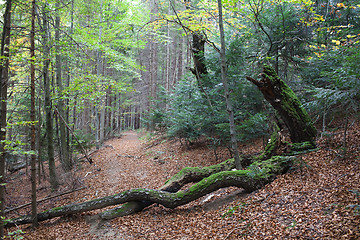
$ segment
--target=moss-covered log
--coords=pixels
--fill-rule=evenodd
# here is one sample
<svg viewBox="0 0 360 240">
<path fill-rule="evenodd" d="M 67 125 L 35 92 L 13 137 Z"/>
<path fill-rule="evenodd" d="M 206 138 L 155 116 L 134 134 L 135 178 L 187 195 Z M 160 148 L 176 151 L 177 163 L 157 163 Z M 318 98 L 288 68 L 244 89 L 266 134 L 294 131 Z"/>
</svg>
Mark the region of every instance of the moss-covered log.
<svg viewBox="0 0 360 240">
<path fill-rule="evenodd" d="M 189 183 L 197 182 L 213 174 L 224 171 L 229 171 L 235 168 L 235 163 L 234 159 L 229 159 L 219 164 L 206 167 L 188 167 L 184 168 L 178 173 L 168 180 L 159 190 L 173 193 L 178 191 L 184 186 Z M 112 219 L 118 217 L 129 215 L 138 212 L 151 205 L 155 202 L 147 201 L 138 201 L 136 202 L 128 202 L 122 205 L 110 210 L 104 212 L 100 214 L 102 219 Z"/>
<path fill-rule="evenodd" d="M 185 185 L 189 183 L 197 182 L 213 174 L 223 171 L 229 171 L 235 168 L 235 164 L 234 159 L 229 159 L 221 163 L 206 167 L 188 167 L 184 168 L 178 173 L 168 180 L 160 189 L 161 190 L 169 192 L 176 192 L 182 188 Z"/>
<path fill-rule="evenodd" d="M 250 77 L 246 77 L 247 79 L 255 84 L 263 94 L 265 98 L 274 108 L 279 114 L 281 118 L 284 122 L 290 133 L 291 142 L 295 143 L 310 142 L 315 147 L 315 140 L 317 132 L 310 117 L 293 91 L 288 87 L 284 81 L 280 79 L 272 67 L 265 65 L 261 74 L 262 80 L 256 80 Z"/>
<path fill-rule="evenodd" d="M 274 179 L 277 175 L 282 173 L 290 167 L 293 157 L 289 157 L 275 156 L 268 160 L 261 162 L 256 162 L 249 166 L 247 170 L 227 171 L 223 171 L 213 174 L 208 177 L 204 178 L 199 182 L 190 187 L 189 189 L 172 193 L 160 190 L 146 189 L 134 189 L 122 192 L 114 195 L 96 199 L 81 203 L 71 204 L 51 209 L 38 214 L 38 220 L 42 221 L 56 217 L 89 211 L 96 209 L 100 209 L 109 206 L 116 205 L 128 202 L 147 201 L 160 204 L 169 208 L 174 208 L 186 204 L 199 198 L 218 189 L 231 186 L 240 187 L 250 192 L 260 188 Z M 22 224 L 31 223 L 31 215 L 27 215 L 19 218 L 8 220 L 6 227 Z M 100 215 L 101 217 L 105 216 L 109 217 L 106 212 Z"/>
<path fill-rule="evenodd" d="M 159 190 L 173 193 L 178 191 L 184 186 L 189 183 L 197 182 L 213 174 L 223 171 L 229 171 L 235 168 L 235 164 L 234 159 L 229 159 L 219 164 L 206 167 L 188 167 L 184 168 L 178 173 L 168 180 Z M 102 219 L 110 219 L 123 216 L 130 215 L 134 213 L 138 212 L 151 205 L 155 202 L 147 201 L 138 201 L 136 202 L 129 202 L 100 214 Z"/>
</svg>

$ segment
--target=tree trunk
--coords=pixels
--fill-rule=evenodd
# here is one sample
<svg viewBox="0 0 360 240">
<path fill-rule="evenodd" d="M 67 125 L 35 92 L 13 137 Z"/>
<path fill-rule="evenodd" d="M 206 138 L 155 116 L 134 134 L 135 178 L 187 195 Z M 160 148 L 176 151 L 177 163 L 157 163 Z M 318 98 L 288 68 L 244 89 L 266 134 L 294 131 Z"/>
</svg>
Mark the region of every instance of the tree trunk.
<svg viewBox="0 0 360 240">
<path fill-rule="evenodd" d="M 197 182 L 214 174 L 224 171 L 229 171 L 235 168 L 235 164 L 234 159 L 229 159 L 216 165 L 201 168 L 197 167 L 188 167 L 183 169 L 166 182 L 159 190 L 173 193 L 178 191 L 184 186 L 189 183 Z M 140 211 L 154 203 L 150 201 L 138 201 L 136 202 L 129 202 L 113 209 L 107 211 L 102 214 L 101 218 L 106 219 L 111 219 L 117 217 L 129 215 Z"/>
<path fill-rule="evenodd" d="M 98 209 L 127 202 L 142 201 L 147 201 L 153 203 L 158 203 L 169 208 L 174 208 L 186 204 L 221 188 L 233 186 L 240 187 L 249 192 L 253 191 L 262 187 L 275 179 L 276 175 L 280 174 L 288 170 L 295 157 L 285 157 L 277 156 L 261 163 L 257 162 L 253 163 L 247 170 L 227 171 L 221 171 L 203 179 L 186 190 L 178 191 L 173 193 L 162 190 L 144 189 L 134 189 L 125 191 L 114 195 L 96 199 L 81 203 L 77 203 L 51 209 L 38 214 L 39 222 L 56 217 Z M 24 216 L 19 218 L 9 220 L 5 227 L 29 223 L 31 216 Z M 110 218 L 108 212 L 104 212 L 98 216 L 104 219 Z"/>
<path fill-rule="evenodd" d="M 98 134 L 96 145 L 97 148 L 100 148 L 100 145 L 103 143 L 105 135 L 105 125 L 104 127 L 105 121 L 105 112 L 106 100 L 102 99 L 101 99 L 97 107 L 99 114 L 96 113 L 98 120 L 97 128 Z M 99 48 L 96 53 L 96 57 L 97 63 L 96 68 L 97 66 L 96 73 L 99 78 L 101 78 L 104 74 L 103 66 L 104 64 L 102 57 L 102 54 L 100 48 Z M 99 19 L 100 25 L 99 23 L 98 42 L 99 46 L 101 45 L 102 37 L 102 31 L 103 29 L 101 23 L 102 23 L 103 5 L 103 0 L 101 0 L 100 3 L 99 15 Z"/>
<path fill-rule="evenodd" d="M 262 93 L 267 101 L 273 106 L 284 122 L 290 133 L 290 137 L 293 143 L 301 143 L 308 142 L 315 147 L 315 140 L 317 132 L 316 128 L 314 126 L 310 117 L 293 91 L 288 87 L 284 81 L 280 79 L 272 67 L 265 65 L 261 74 L 262 80 L 256 80 L 250 77 L 245 77 L 256 85 Z"/>
<path fill-rule="evenodd" d="M 204 75 L 208 73 L 205 63 L 205 43 L 204 36 L 199 32 L 194 32 L 192 35 L 192 49 L 193 54 L 194 68 L 190 70 L 192 71 L 192 72 L 200 82 L 201 77 Z"/>
<path fill-rule="evenodd" d="M 44 7 L 43 20 L 43 44 L 44 48 L 43 52 L 44 56 L 43 70 L 44 92 L 45 98 L 44 103 L 46 119 L 46 135 L 48 163 L 49 167 L 49 172 L 50 182 L 52 190 L 57 190 L 59 186 L 59 182 L 56 173 L 56 169 L 55 165 L 53 135 L 54 135 L 53 128 L 53 121 L 51 107 L 52 106 L 51 101 L 50 81 L 49 74 L 49 67 L 50 61 L 49 57 L 50 53 L 49 40 L 50 33 L 49 32 L 47 16 Z"/>
<path fill-rule="evenodd" d="M 58 12 L 60 8 L 59 0 L 57 0 L 55 6 L 56 10 L 55 25 L 55 38 L 56 46 L 55 44 L 56 52 L 56 84 L 58 88 L 58 98 L 59 96 L 58 105 L 58 110 L 61 116 L 65 116 L 64 109 L 64 102 L 62 98 L 63 91 L 62 74 L 62 62 L 60 52 L 61 51 L 60 46 L 60 13 Z M 60 134 L 59 132 L 60 142 L 60 155 L 62 160 L 63 168 L 67 172 L 72 169 L 72 163 L 69 154 L 67 144 L 68 142 L 66 138 L 67 136 L 65 125 L 61 120 L 59 126 Z"/>
<path fill-rule="evenodd" d="M 4 15 L 3 31 L 2 34 L 0 56 L 1 54 L 0 75 L 0 212 L 0 239 L 3 239 L 4 235 L 3 227 L 4 225 L 4 215 L 5 185 L 5 147 L 6 134 L 7 116 L 7 92 L 9 73 L 9 52 L 11 25 L 11 14 L 12 0 L 6 0 L 6 7 Z"/>
<path fill-rule="evenodd" d="M 231 147 L 234 155 L 236 168 L 238 170 L 242 169 L 242 167 L 239 155 L 235 125 L 233 108 L 230 96 L 230 92 L 228 86 L 227 73 L 226 52 L 225 37 L 223 24 L 222 13 L 222 4 L 221 0 L 217 0 L 218 4 L 219 20 L 219 25 L 221 45 L 220 55 L 221 67 L 221 77 L 223 85 L 224 91 L 224 95 L 226 103 L 228 113 L 229 117 L 229 123 L 231 142 Z"/>
<path fill-rule="evenodd" d="M 31 190 L 32 202 L 31 206 L 32 212 L 32 225 L 34 228 L 38 226 L 37 214 L 36 189 L 36 153 L 35 155 L 36 149 L 36 135 L 35 112 L 35 0 L 33 0 L 32 3 L 31 24 L 30 39 L 30 75 L 31 83 L 30 87 L 31 91 L 31 109 L 30 113 L 31 129 L 31 136 L 30 141 L 31 149 L 33 152 L 31 155 L 31 180 L 32 192 Z"/>
<path fill-rule="evenodd" d="M 205 62 L 205 44 L 206 42 L 204 36 L 201 32 L 197 31 L 199 32 L 192 32 L 192 36 L 191 49 L 192 56 L 194 68 L 190 68 L 190 70 L 194 75 L 197 79 L 200 90 L 203 91 L 202 81 L 202 77 L 208 73 L 207 68 Z M 185 0 L 185 7 L 186 9 L 190 9 L 191 0 Z"/>
</svg>

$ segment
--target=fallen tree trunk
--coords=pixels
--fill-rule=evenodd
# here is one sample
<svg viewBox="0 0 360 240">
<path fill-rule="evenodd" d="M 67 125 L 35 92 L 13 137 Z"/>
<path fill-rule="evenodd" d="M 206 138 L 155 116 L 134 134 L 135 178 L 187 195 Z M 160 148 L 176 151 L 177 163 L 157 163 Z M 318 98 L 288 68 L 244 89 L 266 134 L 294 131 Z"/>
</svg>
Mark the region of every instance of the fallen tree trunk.
<svg viewBox="0 0 360 240">
<path fill-rule="evenodd" d="M 197 182 L 213 174 L 223 171 L 229 171 L 235 168 L 235 163 L 234 159 L 229 159 L 219 164 L 203 168 L 195 167 L 185 168 L 175 175 L 162 186 L 159 190 L 170 192 L 175 192 L 179 190 L 184 186 L 189 183 Z M 155 202 L 147 201 L 140 201 L 136 202 L 129 202 L 117 207 L 103 212 L 99 214 L 99 217 L 104 220 L 107 220 L 136 213 L 153 204 Z M 252 156 L 241 156 L 241 162 L 252 162 L 256 161 L 260 162 L 266 159 L 268 159 L 275 155 L 277 150 L 281 144 L 279 137 L 277 132 L 274 132 L 271 137 L 271 138 L 264 151 L 261 155 L 256 157 Z M 291 152 L 286 155 L 291 156 Z"/>
<path fill-rule="evenodd" d="M 251 165 L 245 170 L 227 171 L 223 171 L 213 174 L 190 187 L 189 189 L 172 193 L 160 190 L 146 189 L 132 189 L 114 195 L 96 199 L 81 203 L 67 205 L 55 208 L 42 212 L 37 215 L 38 221 L 42 221 L 61 216 L 85 212 L 127 202 L 142 201 L 148 201 L 154 203 L 158 203 L 169 208 L 174 208 L 186 204 L 221 188 L 232 186 L 240 187 L 249 192 L 253 191 L 262 187 L 266 184 L 274 180 L 277 175 L 283 173 L 289 169 L 294 158 L 290 156 L 275 156 L 270 159 L 262 162 L 256 162 Z M 7 220 L 5 227 L 23 224 L 31 223 L 32 219 L 31 215 L 27 215 L 19 218 Z"/>
<path fill-rule="evenodd" d="M 219 164 L 206 167 L 190 167 L 184 168 L 165 183 L 159 190 L 168 192 L 173 193 L 178 191 L 184 186 L 189 183 L 197 182 L 216 173 L 224 171 L 229 171 L 235 168 L 235 163 L 234 159 L 229 159 Z M 118 207 L 111 209 L 99 214 L 100 218 L 106 220 L 128 215 L 136 213 L 155 203 L 154 202 L 148 201 L 140 201 L 134 202 L 128 202 Z"/>
<path fill-rule="evenodd" d="M 38 205 L 41 202 L 45 201 L 58 197 L 71 193 L 85 189 L 85 187 L 80 187 L 82 188 L 74 189 L 70 190 L 56 195 L 44 198 L 41 199 L 36 201 Z M 9 212 L 17 210 L 31 205 L 33 203 L 29 202 L 31 203 L 27 203 L 10 209 L 6 210 L 5 209 L 5 213 L 9 213 Z"/>
<path fill-rule="evenodd" d="M 7 168 L 7 170 L 11 172 L 12 173 L 13 173 L 21 169 L 26 167 L 27 165 L 27 163 L 25 162 L 21 162 L 19 163 L 9 164 Z"/>
</svg>

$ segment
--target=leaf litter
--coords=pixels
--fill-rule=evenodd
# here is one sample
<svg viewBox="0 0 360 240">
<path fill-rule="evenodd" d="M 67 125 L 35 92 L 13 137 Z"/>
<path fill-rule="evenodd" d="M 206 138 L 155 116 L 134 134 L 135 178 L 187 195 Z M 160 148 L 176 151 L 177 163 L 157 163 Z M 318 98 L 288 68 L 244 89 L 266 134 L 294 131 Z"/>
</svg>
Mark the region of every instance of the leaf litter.
<svg viewBox="0 0 360 240">
<path fill-rule="evenodd" d="M 88 219 L 105 209 L 48 220 L 40 223 L 40 227 L 33 229 L 28 225 L 7 229 L 9 231 L 22 230 L 24 239 L 360 239 L 360 214 L 359 210 L 360 200 L 360 125 L 357 121 L 348 132 L 346 157 L 342 157 L 343 131 L 339 130 L 318 140 L 319 151 L 303 154 L 300 161 L 287 173 L 278 177 L 274 182 L 251 194 L 242 194 L 238 188 L 232 187 L 219 190 L 184 206 L 173 209 L 167 209 L 159 205 L 153 205 L 142 212 L 108 221 L 100 226 Z M 216 164 L 229 158 L 229 152 L 223 148 L 218 151 L 218 160 L 214 156 L 213 151 L 204 145 L 194 146 L 188 149 L 175 140 L 153 140 L 152 142 L 140 141 L 137 132 L 127 132 L 120 138 L 116 138 L 106 141 L 105 146 L 92 154 L 93 166 L 81 161 L 73 172 L 63 173 L 58 165 L 58 170 L 62 186 L 57 192 L 52 192 L 48 182 L 44 179 L 38 187 L 38 199 L 85 186 L 82 190 L 39 203 L 39 211 L 74 202 L 81 202 L 135 188 L 160 188 L 166 180 L 184 167 L 206 166 Z M 30 171 L 22 170 L 8 176 L 6 203 L 7 210 L 31 201 Z M 257 140 L 241 147 L 244 153 L 255 154 L 263 149 L 262 140 Z M 8 213 L 7 218 L 30 213 L 30 207 Z M 47 178 L 46 164 L 44 165 Z"/>
</svg>

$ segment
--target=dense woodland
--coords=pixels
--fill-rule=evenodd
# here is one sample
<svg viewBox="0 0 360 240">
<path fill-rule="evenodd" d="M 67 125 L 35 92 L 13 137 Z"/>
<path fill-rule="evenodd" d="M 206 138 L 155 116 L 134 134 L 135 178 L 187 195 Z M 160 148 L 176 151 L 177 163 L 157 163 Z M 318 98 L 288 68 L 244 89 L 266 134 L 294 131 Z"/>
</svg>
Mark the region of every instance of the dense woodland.
<svg viewBox="0 0 360 240">
<path fill-rule="evenodd" d="M 0 91 L 1 104 L 0 117 L 0 196 L 3 225 L 8 224 L 4 212 L 8 208 L 5 200 L 7 176 L 24 168 L 28 169 L 32 188 L 32 208 L 28 220 L 19 220 L 13 224 L 30 223 L 37 227 L 39 221 L 69 213 L 56 210 L 37 214 L 37 186 L 42 181 L 49 182 L 49 191 L 56 192 L 62 185 L 59 174 L 76 171 L 80 162 L 84 167 L 93 164 L 91 153 L 103 148 L 105 140 L 121 136 L 123 131 L 140 129 L 154 135 L 180 142 L 181 147 L 188 149 L 204 144 L 217 160 L 225 148 L 231 159 L 198 172 L 182 171 L 157 190 L 137 189 L 115 195 L 104 205 L 105 197 L 91 207 L 75 205 L 69 211 L 76 213 L 128 202 L 125 206 L 131 213 L 139 211 L 155 202 L 171 208 L 187 203 L 223 187 L 236 186 L 251 192 L 262 187 L 290 168 L 291 163 L 297 156 L 310 151 L 318 151 L 317 139 L 333 136 L 332 122 L 337 122 L 343 134 L 338 151 L 339 159 L 358 162 L 359 158 L 352 157 L 347 136 L 359 117 L 360 96 L 360 3 L 355 0 L 317 0 L 246 0 L 242 1 L 224 0 L 139 0 L 135 1 L 119 0 L 6 0 L 1 3 L 2 38 L 1 42 Z M 240 146 L 255 140 L 262 141 L 263 153 L 248 156 Z M 218 182 L 222 178 L 223 185 L 203 187 L 202 180 Z M 197 183 L 188 192 L 179 190 L 190 182 Z M 353 206 L 355 217 L 359 214 L 359 203 Z M 360 187 L 352 192 L 359 199 Z M 4 228 L 0 232 L 4 237 Z"/>
</svg>

